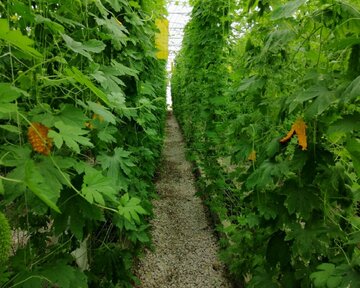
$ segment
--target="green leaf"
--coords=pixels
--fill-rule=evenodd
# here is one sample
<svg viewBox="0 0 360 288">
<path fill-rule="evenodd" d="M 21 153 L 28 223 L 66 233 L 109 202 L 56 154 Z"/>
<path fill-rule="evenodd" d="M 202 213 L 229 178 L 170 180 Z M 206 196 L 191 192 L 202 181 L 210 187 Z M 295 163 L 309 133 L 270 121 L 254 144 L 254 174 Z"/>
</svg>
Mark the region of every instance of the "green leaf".
<svg viewBox="0 0 360 288">
<path fill-rule="evenodd" d="M 44 17 L 41 15 L 36 15 L 35 18 L 35 22 L 38 23 L 42 23 L 50 29 L 55 33 L 64 33 L 65 29 L 62 25 L 55 22 L 48 18 Z"/>
<path fill-rule="evenodd" d="M 20 284 L 22 288 L 45 287 L 51 286 L 49 287 L 74 288 L 88 288 L 86 275 L 76 268 L 67 264 L 68 260 L 61 259 L 39 267 L 35 267 L 31 272 L 24 271 L 20 274 L 16 280 Z"/>
<path fill-rule="evenodd" d="M 305 102 L 313 99 L 325 94 L 329 93 L 329 91 L 326 87 L 319 85 L 314 85 L 304 91 L 295 92 L 293 96 L 288 99 L 287 102 L 289 106 L 289 113 L 292 113 L 297 107 L 302 105 Z"/>
<path fill-rule="evenodd" d="M 38 52 L 38 51 L 31 47 L 34 43 L 35 42 L 26 36 L 22 35 L 22 33 L 18 30 L 10 30 L 8 21 L 5 19 L 0 19 L 0 39 L 1 39 L 18 48 L 25 53 L 32 57 L 37 58 L 43 58 L 42 54 Z"/>
<path fill-rule="evenodd" d="M 59 287 L 66 288 L 86 288 L 88 287 L 86 275 L 76 268 L 69 265 L 66 265 L 66 261 L 59 261 L 53 263 L 46 268 L 42 271 L 42 275 L 51 280 L 52 283 Z"/>
<path fill-rule="evenodd" d="M 109 126 L 108 126 L 103 129 L 102 129 L 98 132 L 97 137 L 102 141 L 106 143 L 112 143 L 116 142 L 116 138 L 113 135 L 117 133 L 119 131 L 115 128 L 117 127 Z"/>
<path fill-rule="evenodd" d="M 267 145 L 266 152 L 269 158 L 274 157 L 276 153 L 278 153 L 280 149 L 280 145 L 279 138 L 275 138 Z"/>
<path fill-rule="evenodd" d="M 27 92 L 20 89 L 14 86 L 9 83 L 0 83 L 0 103 L 8 103 L 13 101 L 17 99 L 22 95 L 26 96 L 30 96 L 29 95 Z"/>
<path fill-rule="evenodd" d="M 358 176 L 360 176 L 360 140 L 358 139 L 353 138 L 349 140 L 346 146 L 346 148 L 350 154 L 353 164 L 353 165 Z"/>
<path fill-rule="evenodd" d="M 141 200 L 138 198 L 134 197 L 130 198 L 131 197 L 127 193 L 122 196 L 120 200 L 120 204 L 118 207 L 118 213 L 126 219 L 131 222 L 135 221 L 135 222 L 139 224 L 141 222 L 140 219 L 139 215 L 143 215 L 148 214 L 143 208 L 144 207 L 140 206 Z"/>
<path fill-rule="evenodd" d="M 116 117 L 103 106 L 97 103 L 91 102 L 92 101 L 87 101 L 88 106 L 91 111 L 92 111 L 96 114 L 101 116 L 104 120 L 113 124 L 116 124 Z"/>
<path fill-rule="evenodd" d="M 110 106 L 110 103 L 108 99 L 106 94 L 94 85 L 82 72 L 75 67 L 70 68 L 72 69 L 66 68 L 65 70 L 68 76 L 72 77 L 78 82 L 86 86 L 98 97 L 107 105 Z"/>
<path fill-rule="evenodd" d="M 358 245 L 356 244 L 360 243 L 360 231 L 355 231 L 357 232 L 353 232 L 350 236 L 348 241 L 347 242 L 348 245 Z M 358 226 L 356 227 L 360 227 L 360 225 Z"/>
<path fill-rule="evenodd" d="M 316 251 L 320 251 L 323 247 L 323 245 L 328 245 L 329 237 L 325 236 L 329 233 L 329 228 L 324 227 L 322 223 L 318 224 L 309 222 L 307 222 L 305 227 L 297 223 L 290 224 L 290 229 L 286 232 L 287 234 L 285 240 L 293 240 L 292 251 L 292 257 L 296 257 L 297 255 L 303 258 L 303 262 L 309 260 Z"/>
<path fill-rule="evenodd" d="M 123 4 L 120 1 L 116 0 L 106 0 L 106 2 L 108 2 L 115 11 L 118 12 L 123 8 Z"/>
<path fill-rule="evenodd" d="M 98 157 L 98 160 L 101 164 L 103 169 L 108 169 L 108 176 L 112 178 L 115 177 L 119 177 L 117 176 L 121 173 L 121 169 L 123 173 L 124 173 L 128 176 L 132 176 L 133 172 L 131 168 L 136 166 L 130 158 L 131 153 L 127 151 L 120 147 L 114 149 L 114 154 L 111 156 L 104 154 Z"/>
<path fill-rule="evenodd" d="M 346 103 L 347 103 L 355 99 L 360 97 L 360 76 L 357 77 L 357 78 L 353 80 L 345 90 L 342 95 L 342 100 Z"/>
<path fill-rule="evenodd" d="M 346 115 L 342 117 L 343 118 L 336 121 L 330 125 L 327 131 L 327 134 L 340 133 L 347 133 L 358 130 L 359 128 L 359 124 L 360 114 L 358 113 L 354 113 L 354 115 Z"/>
<path fill-rule="evenodd" d="M 8 103 L 2 103 L 0 107 L 0 118 L 6 117 L 6 118 L 10 117 L 8 116 L 10 113 L 14 113 L 17 112 L 18 108 L 16 104 Z"/>
<path fill-rule="evenodd" d="M 122 87 L 126 87 L 125 83 L 117 76 L 121 76 L 118 70 L 113 67 L 107 66 L 104 67 L 102 67 L 102 70 L 98 70 L 91 74 L 92 77 L 100 83 L 104 90 L 110 93 L 123 93 Z"/>
<path fill-rule="evenodd" d="M 272 12 L 271 17 L 272 20 L 276 20 L 284 18 L 289 18 L 294 16 L 294 14 L 300 7 L 301 6 L 306 3 L 306 0 L 294 0 L 296 1 L 291 1 L 279 7 L 278 7 Z"/>
<path fill-rule="evenodd" d="M 134 1 L 129 1 L 130 6 L 135 8 L 140 9 L 141 7 L 138 2 Z"/>
<path fill-rule="evenodd" d="M 20 129 L 16 126 L 10 125 L 0 125 L 0 128 L 12 133 L 20 134 L 21 133 Z"/>
<path fill-rule="evenodd" d="M 334 39 L 327 45 L 329 49 L 342 50 L 357 44 L 360 44 L 360 38 L 356 36 L 350 36 L 352 37 L 343 38 L 338 37 Z"/>
<path fill-rule="evenodd" d="M 240 85 L 237 90 L 238 92 L 249 91 L 255 91 L 264 87 L 265 83 L 266 83 L 264 79 L 256 76 L 251 76 L 253 77 L 243 79 L 240 84 Z"/>
<path fill-rule="evenodd" d="M 111 63 L 112 63 L 112 66 L 116 69 L 119 76 L 127 75 L 135 77 L 138 79 L 138 75 L 139 71 L 136 70 L 131 68 L 127 67 L 113 59 Z"/>
<path fill-rule="evenodd" d="M 275 288 L 279 288 L 279 286 L 273 278 L 271 274 L 263 268 L 261 268 L 257 267 L 254 271 L 253 277 L 249 283 L 249 285 L 248 283 L 249 288 L 256 288 L 260 287 Z"/>
<path fill-rule="evenodd" d="M 101 41 L 93 39 L 83 43 L 79 42 L 76 41 L 69 36 L 65 34 L 60 35 L 62 36 L 67 45 L 67 47 L 75 52 L 80 54 L 86 57 L 91 61 L 94 61 L 89 53 L 89 52 L 98 53 L 102 52 L 105 49 L 106 45 Z"/>
<path fill-rule="evenodd" d="M 60 195 L 60 191 L 59 187 L 54 186 L 51 182 L 44 178 L 40 171 L 41 171 L 37 163 L 32 160 L 28 160 L 25 165 L 25 183 L 30 190 L 38 197 L 48 206 L 56 212 L 61 213 L 59 208 L 57 207 L 56 203 Z"/>
<path fill-rule="evenodd" d="M 297 213 L 305 220 L 309 219 L 313 210 L 321 207 L 320 199 L 316 195 L 317 191 L 308 187 L 299 187 L 296 181 L 291 180 L 287 181 L 283 188 L 283 190 L 287 196 L 285 202 L 285 206 L 291 215 Z"/>
<path fill-rule="evenodd" d="M 250 188 L 255 188 L 253 187 L 261 188 L 259 189 L 264 188 L 268 185 L 270 185 L 274 184 L 274 180 L 273 177 L 281 177 L 281 175 L 285 175 L 289 170 L 289 169 L 286 165 L 286 163 L 274 163 L 270 161 L 264 161 L 259 168 L 256 169 L 248 178 L 246 182 L 246 186 Z"/>
<path fill-rule="evenodd" d="M 86 167 L 85 174 L 83 182 L 81 191 L 87 201 L 91 204 L 95 202 L 104 206 L 106 205 L 105 200 L 107 199 L 117 203 L 116 198 L 116 190 L 113 188 L 111 179 L 102 175 L 101 171 L 99 171 L 91 167 Z"/>
<path fill-rule="evenodd" d="M 326 89 L 325 89 L 321 91 L 317 91 L 317 93 L 312 94 L 317 97 L 313 102 L 307 109 L 305 112 L 305 117 L 310 119 L 320 115 L 331 105 L 337 100 L 335 96 L 335 95 L 334 91 L 330 91 Z"/>
<path fill-rule="evenodd" d="M 84 229 L 89 220 L 105 222 L 104 211 L 100 208 L 91 204 L 81 196 L 77 195 L 75 191 L 69 189 L 62 191 L 61 196 L 58 202 L 62 210 L 62 214 L 55 215 L 54 222 L 54 226 L 56 235 L 62 234 L 69 229 L 75 236 L 79 241 L 84 241 Z"/>
<path fill-rule="evenodd" d="M 66 104 L 61 107 L 61 113 L 58 115 L 53 118 L 55 118 L 54 123 L 58 121 L 62 121 L 63 123 L 67 125 L 83 127 L 88 119 L 84 114 L 84 110 L 75 107 L 75 106 L 68 104 Z"/>
<path fill-rule="evenodd" d="M 106 46 L 102 41 L 94 39 L 91 39 L 83 43 L 83 49 L 87 51 L 95 53 L 99 53 L 103 51 L 106 47 Z"/>
<path fill-rule="evenodd" d="M 295 35 L 293 30 L 287 29 L 282 29 L 280 30 L 276 30 L 270 33 L 269 32 L 268 38 L 262 51 L 263 55 L 269 51 L 277 52 L 281 49 L 282 49 L 286 48 L 287 44 L 293 39 Z"/>
<path fill-rule="evenodd" d="M 61 121 L 55 122 L 55 126 L 59 131 L 59 133 L 53 130 L 49 131 L 48 137 L 55 139 L 53 140 L 57 148 L 61 148 L 63 142 L 72 150 L 77 153 L 80 153 L 80 149 L 79 144 L 90 147 L 93 147 L 93 145 L 88 137 L 81 136 L 88 133 L 88 131 L 81 128 L 79 126 L 67 125 Z"/>
<path fill-rule="evenodd" d="M 338 288 L 342 281 L 342 277 L 340 275 L 336 275 L 336 272 L 335 265 L 331 263 L 322 263 L 316 268 L 321 271 L 312 273 L 310 276 L 311 279 L 314 283 L 315 287 Z"/>
<path fill-rule="evenodd" d="M 1 157 L 1 165 L 5 166 L 6 167 L 14 167 L 24 165 L 24 162 L 31 159 L 30 154 L 31 156 L 31 148 L 28 146 L 7 146 L 9 147 L 4 146 L 3 149 L 4 149 L 5 155 Z"/>
<path fill-rule="evenodd" d="M 99 18 L 95 16 L 94 18 L 99 26 L 103 26 L 109 33 L 109 37 L 112 41 L 112 42 L 116 49 L 121 49 L 123 45 L 126 45 L 128 38 L 127 34 L 129 33 L 125 27 L 125 26 L 118 22 L 115 18 L 116 17 L 112 17 L 109 19 Z"/>
</svg>

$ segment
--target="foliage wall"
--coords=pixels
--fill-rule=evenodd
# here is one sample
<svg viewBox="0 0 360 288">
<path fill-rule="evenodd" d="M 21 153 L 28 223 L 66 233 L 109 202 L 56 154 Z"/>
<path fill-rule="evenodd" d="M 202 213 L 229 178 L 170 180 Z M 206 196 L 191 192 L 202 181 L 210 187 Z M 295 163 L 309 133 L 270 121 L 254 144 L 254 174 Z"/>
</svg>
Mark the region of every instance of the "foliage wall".
<svg viewBox="0 0 360 288">
<path fill-rule="evenodd" d="M 165 62 L 156 58 L 155 38 L 157 31 L 155 20 L 162 17 L 164 12 L 163 1 L 94 0 L 78 1 L 41 0 L 37 1 L 7 0 L 0 2 L 0 209 L 0 255 L 0 287 L 132 287 L 137 280 L 132 272 L 134 258 L 141 252 L 141 247 L 150 242 L 147 219 L 151 213 L 150 199 L 153 194 L 152 181 L 162 145 L 165 114 Z M 10 234 L 12 250 L 8 250 Z"/>
<path fill-rule="evenodd" d="M 357 1 L 304 0 L 286 1 L 275 0 L 261 1 L 206 1 L 193 1 L 194 7 L 191 20 L 187 27 L 182 49 L 177 58 L 172 81 L 172 94 L 174 98 L 174 110 L 187 139 L 191 159 L 195 161 L 202 173 L 199 180 L 200 192 L 205 198 L 212 211 L 217 214 L 221 222 L 218 228 L 222 233 L 222 258 L 238 283 L 247 287 L 356 287 L 360 281 L 360 213 L 359 209 L 360 191 L 360 142 L 359 138 L 360 108 L 360 11 Z"/>
</svg>

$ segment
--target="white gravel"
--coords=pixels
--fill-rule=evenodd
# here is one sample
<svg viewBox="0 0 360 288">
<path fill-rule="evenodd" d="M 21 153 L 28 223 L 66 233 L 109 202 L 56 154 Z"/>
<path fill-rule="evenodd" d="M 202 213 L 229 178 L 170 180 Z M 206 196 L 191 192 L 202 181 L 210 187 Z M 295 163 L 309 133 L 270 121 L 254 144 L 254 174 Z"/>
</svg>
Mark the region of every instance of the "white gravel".
<svg viewBox="0 0 360 288">
<path fill-rule="evenodd" d="M 210 226 L 201 200 L 195 196 L 195 188 L 191 165 L 185 158 L 185 152 L 184 143 L 177 123 L 174 116 L 169 116 L 167 121 L 165 145 L 163 155 L 164 159 L 159 178 L 156 184 L 160 200 L 153 201 L 155 217 L 152 222 L 152 234 L 155 251 L 146 251 L 146 256 L 139 265 L 136 273 L 142 282 L 142 288 L 192 288 L 198 287 L 205 288 L 210 287 L 223 288 L 232 287 L 224 275 L 224 268 L 217 258 L 218 247 L 216 239 Z"/>
</svg>

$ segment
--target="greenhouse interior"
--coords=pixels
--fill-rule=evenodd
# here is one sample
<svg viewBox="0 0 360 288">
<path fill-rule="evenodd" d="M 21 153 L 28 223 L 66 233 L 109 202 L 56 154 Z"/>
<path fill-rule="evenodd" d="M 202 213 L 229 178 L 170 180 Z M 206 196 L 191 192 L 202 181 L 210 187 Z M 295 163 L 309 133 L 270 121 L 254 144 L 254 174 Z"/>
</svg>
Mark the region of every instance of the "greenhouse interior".
<svg viewBox="0 0 360 288">
<path fill-rule="evenodd" d="M 356 0 L 2 0 L 0 4 L 0 288 L 355 288 L 360 287 L 360 2 Z"/>
</svg>

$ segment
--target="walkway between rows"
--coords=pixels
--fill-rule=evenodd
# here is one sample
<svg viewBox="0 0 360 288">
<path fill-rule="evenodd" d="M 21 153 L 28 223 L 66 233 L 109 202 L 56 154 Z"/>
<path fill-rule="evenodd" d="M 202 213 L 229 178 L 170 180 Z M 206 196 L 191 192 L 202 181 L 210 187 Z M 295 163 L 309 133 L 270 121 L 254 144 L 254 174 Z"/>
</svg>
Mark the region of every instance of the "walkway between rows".
<svg viewBox="0 0 360 288">
<path fill-rule="evenodd" d="M 142 288 L 229 288 L 230 284 L 224 276 L 224 270 L 217 257 L 218 250 L 216 238 L 213 233 L 203 206 L 201 200 L 195 196 L 195 188 L 191 165 L 185 158 L 185 151 L 184 142 L 177 123 L 174 116 L 170 115 L 167 120 L 165 144 L 162 164 L 160 168 L 160 177 L 156 183 L 159 199 L 153 202 L 155 217 L 152 223 L 153 229 L 152 233 L 155 252 L 147 251 L 146 255 L 139 267 L 137 273 L 142 282 Z"/>
</svg>

